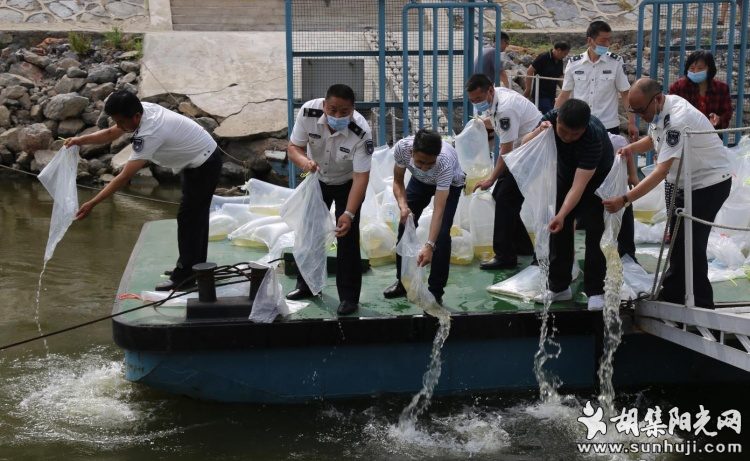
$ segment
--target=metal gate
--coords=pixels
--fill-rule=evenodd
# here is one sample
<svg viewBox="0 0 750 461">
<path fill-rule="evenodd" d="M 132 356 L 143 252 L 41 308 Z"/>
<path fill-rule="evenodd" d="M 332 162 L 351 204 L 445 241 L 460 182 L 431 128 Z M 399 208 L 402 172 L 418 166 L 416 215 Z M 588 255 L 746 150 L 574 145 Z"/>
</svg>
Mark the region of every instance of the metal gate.
<svg viewBox="0 0 750 461">
<path fill-rule="evenodd" d="M 750 79 L 746 78 L 745 72 L 750 65 L 748 61 L 748 19 L 750 15 L 750 0 L 695 0 L 691 1 L 677 0 L 643 0 L 639 7 L 637 76 L 648 75 L 662 82 L 664 93 L 668 91 L 669 85 L 682 76 L 686 59 L 690 52 L 700 48 L 710 51 L 716 59 L 717 73 L 715 78 L 725 82 L 729 87 L 734 109 L 730 127 L 750 126 Z M 725 142 L 738 143 L 740 132 L 725 136 Z"/>
</svg>

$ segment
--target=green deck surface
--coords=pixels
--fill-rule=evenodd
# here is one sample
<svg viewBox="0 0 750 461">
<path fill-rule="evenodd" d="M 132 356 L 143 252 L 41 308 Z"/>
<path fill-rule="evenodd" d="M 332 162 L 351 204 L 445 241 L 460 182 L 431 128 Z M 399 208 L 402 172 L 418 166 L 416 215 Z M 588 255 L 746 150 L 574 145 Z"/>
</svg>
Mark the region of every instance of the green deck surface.
<svg viewBox="0 0 750 461">
<path fill-rule="evenodd" d="M 517 270 L 497 271 L 483 271 L 478 268 L 479 261 L 467 266 L 452 265 L 443 304 L 452 312 L 526 312 L 533 313 L 541 310 L 542 306 L 524 302 L 518 298 L 493 296 L 485 288 L 510 277 L 525 267 L 531 261 L 527 256 Z M 177 257 L 176 220 L 151 221 L 145 225 L 132 254 L 117 295 L 125 293 L 139 294 L 143 291 L 151 291 L 157 283 L 167 280 L 162 271 L 172 268 Z M 422 314 L 421 310 L 404 299 L 388 300 L 383 298 L 382 291 L 395 281 L 395 263 L 384 266 L 375 267 L 363 275 L 359 317 L 381 317 Z M 336 309 L 339 303 L 334 276 L 330 276 L 322 296 L 311 301 L 308 306 L 290 316 L 290 320 L 303 319 L 336 319 Z M 259 259 L 265 253 L 256 249 L 234 246 L 227 240 L 209 243 L 208 260 L 220 265 L 247 262 Z M 183 322 L 186 309 L 182 306 L 162 306 L 157 309 L 145 308 L 124 315 L 122 319 L 128 323 L 147 324 L 167 324 Z M 750 296 L 750 281 L 745 279 L 713 284 L 716 302 L 749 300 Z M 575 294 L 573 302 L 552 304 L 552 310 L 578 308 L 585 309 L 586 296 L 579 291 L 580 276 L 572 285 Z M 139 300 L 116 301 L 115 312 L 141 305 Z M 281 267 L 279 273 L 285 291 L 293 290 L 296 278 L 284 276 Z M 649 272 L 654 271 L 656 259 L 648 256 L 638 257 Z M 580 259 L 583 254 L 583 233 L 576 238 L 576 254 Z"/>
</svg>

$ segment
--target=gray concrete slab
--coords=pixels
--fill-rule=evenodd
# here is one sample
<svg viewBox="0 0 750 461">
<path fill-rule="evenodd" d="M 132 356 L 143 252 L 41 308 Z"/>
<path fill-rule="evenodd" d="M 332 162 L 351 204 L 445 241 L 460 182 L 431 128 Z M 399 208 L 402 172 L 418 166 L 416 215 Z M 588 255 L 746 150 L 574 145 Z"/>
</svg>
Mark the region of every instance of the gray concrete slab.
<svg viewBox="0 0 750 461">
<path fill-rule="evenodd" d="M 217 129 L 215 134 L 225 137 L 240 137 L 277 132 L 287 127 L 286 93 L 285 38 L 284 32 L 156 32 L 146 34 L 144 41 L 140 93 L 140 97 L 151 97 L 169 92 L 189 96 L 193 103 L 207 113 L 225 119 Z"/>
</svg>

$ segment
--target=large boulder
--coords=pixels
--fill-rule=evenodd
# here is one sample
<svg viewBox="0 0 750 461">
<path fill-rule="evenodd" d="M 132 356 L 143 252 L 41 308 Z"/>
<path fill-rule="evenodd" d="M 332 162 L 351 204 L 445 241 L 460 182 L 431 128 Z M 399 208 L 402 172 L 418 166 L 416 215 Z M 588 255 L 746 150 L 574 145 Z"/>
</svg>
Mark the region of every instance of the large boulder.
<svg viewBox="0 0 750 461">
<path fill-rule="evenodd" d="M 9 109 L 5 106 L 0 106 L 0 127 L 7 128 L 11 126 L 11 117 L 10 119 L 11 114 Z"/>
<path fill-rule="evenodd" d="M 71 78 L 85 78 L 89 75 L 86 71 L 81 69 L 77 67 L 69 67 L 68 69 L 67 67 L 66 75 Z"/>
<path fill-rule="evenodd" d="M 57 130 L 58 136 L 67 137 L 75 136 L 78 133 L 83 130 L 86 126 L 83 120 L 79 119 L 67 119 L 60 122 Z"/>
<path fill-rule="evenodd" d="M 140 72 L 140 64 L 136 62 L 128 61 L 122 61 L 119 66 L 122 71 L 126 73 L 131 73 L 129 72 L 138 73 Z"/>
<path fill-rule="evenodd" d="M 32 154 L 39 150 L 43 150 L 48 148 L 53 139 L 52 133 L 48 127 L 41 123 L 36 123 L 23 128 L 22 128 L 19 134 L 18 139 L 21 150 Z"/>
<path fill-rule="evenodd" d="M 47 118 L 55 120 L 62 120 L 79 116 L 89 104 L 89 99 L 78 95 L 74 93 L 68 93 L 66 94 L 62 94 L 52 97 L 44 108 L 44 114 Z"/>
<path fill-rule="evenodd" d="M 93 68 L 89 70 L 87 78 L 87 82 L 100 84 L 110 82 L 115 83 L 120 73 L 119 68 L 115 66 L 111 65 L 104 64 Z"/>
<path fill-rule="evenodd" d="M 37 54 L 27 50 L 20 50 L 18 54 L 25 61 L 38 67 L 43 69 L 47 67 L 51 63 L 51 59 L 49 57 L 37 55 Z"/>
<path fill-rule="evenodd" d="M 95 87 L 90 90 L 90 99 L 93 101 L 99 101 L 103 100 L 113 92 L 115 88 L 115 84 L 111 82 L 107 82 L 99 85 Z"/>
<path fill-rule="evenodd" d="M 24 77 L 33 82 L 41 83 L 44 77 L 44 71 L 36 66 L 27 62 L 18 62 L 11 65 L 8 72 Z"/>
<path fill-rule="evenodd" d="M 35 172 L 39 172 L 50 163 L 56 152 L 51 150 L 45 150 L 37 150 L 33 155 L 33 159 L 30 164 L 31 171 Z"/>
<path fill-rule="evenodd" d="M 56 62 L 56 65 L 61 68 L 66 69 L 66 70 L 72 68 L 80 68 L 80 64 L 81 65 L 79 61 L 73 58 L 69 57 L 66 57 Z"/>
<path fill-rule="evenodd" d="M 14 127 L 7 130 L 0 134 L 0 144 L 5 146 L 7 148 L 12 152 L 16 153 L 21 152 L 19 141 L 19 135 L 22 128 L 18 127 Z"/>
<path fill-rule="evenodd" d="M 86 159 L 100 156 L 109 153 L 109 143 L 103 144 L 88 144 L 81 146 L 80 151 L 81 157 Z M 100 131 L 95 127 L 91 127 L 79 133 L 79 136 L 83 136 Z"/>
<path fill-rule="evenodd" d="M 0 86 L 6 87 L 14 85 L 19 85 L 23 86 L 27 88 L 33 88 L 36 86 L 33 81 L 20 75 L 12 73 L 2 73 L 0 76 Z"/>
<path fill-rule="evenodd" d="M 75 78 L 65 75 L 59 80 L 55 86 L 55 90 L 58 94 L 62 94 L 76 92 L 82 88 L 86 84 L 85 78 Z"/>
<path fill-rule="evenodd" d="M 0 92 L 0 98 L 6 99 L 10 99 L 19 100 L 24 96 L 28 96 L 28 90 L 24 86 L 18 85 L 13 85 L 7 87 Z"/>
</svg>

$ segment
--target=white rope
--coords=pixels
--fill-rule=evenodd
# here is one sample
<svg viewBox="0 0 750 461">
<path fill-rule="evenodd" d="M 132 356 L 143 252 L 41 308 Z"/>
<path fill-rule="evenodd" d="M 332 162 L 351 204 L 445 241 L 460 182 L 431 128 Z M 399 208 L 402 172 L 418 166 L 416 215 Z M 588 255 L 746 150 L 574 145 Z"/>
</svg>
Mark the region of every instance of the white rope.
<svg viewBox="0 0 750 461">
<path fill-rule="evenodd" d="M 750 127 L 740 127 L 736 128 L 731 128 L 711 130 L 695 131 L 688 129 L 684 130 L 685 133 L 689 135 L 692 134 L 717 134 L 724 133 L 739 132 L 750 131 Z"/>
<path fill-rule="evenodd" d="M 676 211 L 676 214 L 682 216 L 687 219 L 689 219 L 702 224 L 714 227 L 725 229 L 740 231 L 750 231 L 750 228 L 725 225 L 719 224 L 714 222 L 710 222 L 685 213 L 683 208 L 681 208 Z"/>
</svg>

